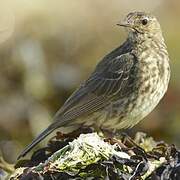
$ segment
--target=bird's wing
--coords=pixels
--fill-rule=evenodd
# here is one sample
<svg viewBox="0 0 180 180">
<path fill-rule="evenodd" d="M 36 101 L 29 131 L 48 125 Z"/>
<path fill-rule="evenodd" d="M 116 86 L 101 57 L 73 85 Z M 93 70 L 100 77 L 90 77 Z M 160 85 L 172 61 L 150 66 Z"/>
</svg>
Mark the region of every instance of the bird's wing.
<svg viewBox="0 0 180 180">
<path fill-rule="evenodd" d="M 126 94 L 130 90 L 132 85 L 134 82 L 132 76 L 132 72 L 135 68 L 136 64 L 136 57 L 131 53 L 127 53 L 116 57 L 108 61 L 105 59 L 98 64 L 95 70 L 85 83 L 82 84 L 79 89 L 76 90 L 69 98 L 55 116 L 55 123 L 61 119 L 64 121 L 69 121 L 70 119 L 74 119 L 80 116 L 92 113 L 104 107 L 109 104 L 112 99 L 116 99 L 120 98 Z"/>
<path fill-rule="evenodd" d="M 133 72 L 136 66 L 136 59 L 134 55 L 130 53 L 124 54 L 111 59 L 107 59 L 106 57 L 99 63 L 94 72 L 85 83 L 81 85 L 79 89 L 75 91 L 65 103 L 61 109 L 57 112 L 54 118 L 54 122 L 38 136 L 22 151 L 18 158 L 25 156 L 32 148 L 58 127 L 65 126 L 69 123 L 76 122 L 73 120 L 81 116 L 87 115 L 101 109 L 110 103 L 112 100 L 119 99 L 122 97 L 127 95 L 129 91 L 132 92 L 132 87 L 134 83 L 134 79 L 132 77 Z"/>
</svg>

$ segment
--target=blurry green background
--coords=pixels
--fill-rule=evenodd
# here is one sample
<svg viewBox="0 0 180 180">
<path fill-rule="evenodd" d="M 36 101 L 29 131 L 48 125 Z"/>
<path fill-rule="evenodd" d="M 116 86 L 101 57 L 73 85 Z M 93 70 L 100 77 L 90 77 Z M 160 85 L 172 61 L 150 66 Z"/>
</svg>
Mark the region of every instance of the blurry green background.
<svg viewBox="0 0 180 180">
<path fill-rule="evenodd" d="M 161 23 L 165 40 L 168 47 L 171 63 L 172 76 L 168 92 L 156 109 L 147 117 L 131 130 L 132 134 L 137 131 L 143 131 L 151 135 L 157 140 L 164 140 L 171 144 L 173 143 L 180 147 L 180 82 L 179 78 L 180 68 L 180 0 L 154 0 L 150 1 L 146 0 L 72 0 L 22 0 L 4 1 L 0 0 L 0 151 L 7 161 L 13 162 L 16 159 L 17 153 L 35 137 L 42 129 L 46 128 L 51 121 L 54 114 L 61 106 L 68 97 L 83 80 L 85 80 L 96 64 L 102 57 L 122 43 L 127 35 L 123 28 L 116 26 L 116 23 L 123 18 L 128 12 L 137 10 L 140 11 L 144 10 L 155 14 Z"/>
</svg>

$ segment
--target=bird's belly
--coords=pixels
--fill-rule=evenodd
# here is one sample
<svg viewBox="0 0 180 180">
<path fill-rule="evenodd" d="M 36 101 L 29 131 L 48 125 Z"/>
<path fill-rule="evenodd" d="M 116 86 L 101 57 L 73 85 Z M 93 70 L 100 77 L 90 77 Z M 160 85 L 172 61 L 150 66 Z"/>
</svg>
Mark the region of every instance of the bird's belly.
<svg viewBox="0 0 180 180">
<path fill-rule="evenodd" d="M 143 94 L 143 93 L 139 95 L 137 99 L 136 100 L 136 104 L 132 110 L 127 114 L 126 118 L 123 119 L 122 122 L 119 123 L 119 128 L 124 127 L 122 128 L 130 127 L 134 126 L 136 124 L 151 112 L 157 105 L 165 93 L 166 92 L 165 88 L 162 83 L 158 83 L 155 89 L 153 90 L 148 92 Z"/>
<path fill-rule="evenodd" d="M 164 64 L 164 73 L 163 77 L 160 77 L 158 73 L 158 69 L 154 71 L 154 66 L 148 66 L 148 68 L 143 70 L 145 73 L 142 72 L 142 75 L 140 79 L 137 92 L 129 96 L 127 102 L 124 106 L 125 107 L 119 106 L 119 112 L 111 118 L 107 118 L 103 125 L 104 128 L 113 129 L 121 129 L 131 127 L 135 125 L 152 111 L 157 105 L 162 98 L 165 93 L 167 89 L 170 75 L 169 68 L 169 64 Z M 119 101 L 118 101 L 113 104 L 115 105 L 119 103 Z M 146 72 L 150 72 L 149 74 Z"/>
<path fill-rule="evenodd" d="M 152 93 L 150 90 L 147 92 L 146 93 L 142 93 L 140 89 L 139 93 L 140 93 L 134 101 L 131 101 L 132 98 L 133 100 L 133 96 L 128 98 L 131 100 L 127 101 L 132 103 L 127 104 L 123 107 L 119 106 L 119 111 L 111 117 L 106 116 L 108 117 L 106 119 L 101 126 L 102 127 L 103 127 L 106 129 L 120 129 L 127 128 L 131 127 L 135 125 L 152 111 L 156 106 L 159 102 L 161 98 L 162 98 L 166 91 L 165 87 L 160 83 L 158 83 L 156 88 L 155 88 Z M 114 106 L 116 106 L 116 103 L 114 103 Z M 117 100 L 117 104 L 119 103 Z"/>
</svg>

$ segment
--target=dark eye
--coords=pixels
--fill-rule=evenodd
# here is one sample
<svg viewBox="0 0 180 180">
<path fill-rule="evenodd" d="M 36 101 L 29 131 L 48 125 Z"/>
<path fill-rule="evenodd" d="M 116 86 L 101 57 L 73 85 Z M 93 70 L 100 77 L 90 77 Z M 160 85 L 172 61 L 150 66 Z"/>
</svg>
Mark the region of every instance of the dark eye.
<svg viewBox="0 0 180 180">
<path fill-rule="evenodd" d="M 146 25 L 148 23 L 148 19 L 144 19 L 140 22 L 144 25 Z"/>
</svg>

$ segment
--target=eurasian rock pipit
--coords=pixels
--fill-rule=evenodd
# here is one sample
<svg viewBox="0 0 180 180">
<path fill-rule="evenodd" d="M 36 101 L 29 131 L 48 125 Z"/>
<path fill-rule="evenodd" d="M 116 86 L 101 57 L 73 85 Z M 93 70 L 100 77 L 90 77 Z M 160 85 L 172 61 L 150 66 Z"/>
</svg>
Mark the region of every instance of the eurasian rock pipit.
<svg viewBox="0 0 180 180">
<path fill-rule="evenodd" d="M 153 15 L 143 12 L 134 12 L 128 14 L 124 21 L 123 21 L 117 25 L 124 26 L 128 33 L 128 38 L 122 45 L 114 50 L 103 58 L 90 76 L 68 99 L 65 103 L 55 115 L 53 123 L 28 145 L 19 157 L 24 156 L 28 152 L 38 143 L 53 131 L 58 128 L 66 127 L 67 128 L 72 127 L 77 128 L 81 126 L 87 126 L 111 130 L 116 129 L 121 129 L 131 127 L 138 123 L 142 119 L 152 111 L 159 102 L 167 90 L 170 76 L 170 71 L 168 54 L 159 23 Z"/>
</svg>

